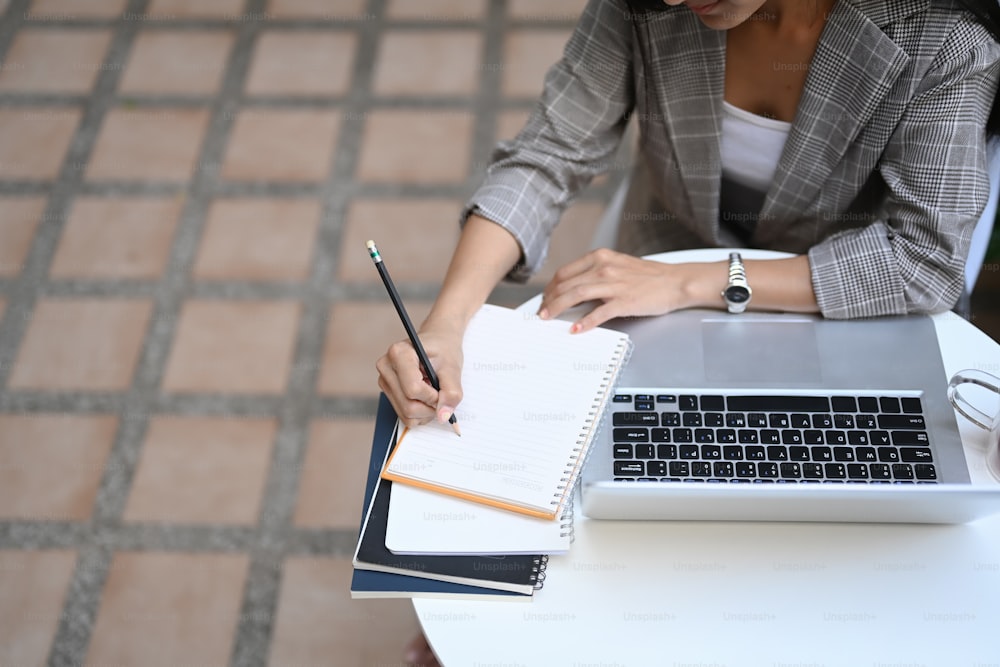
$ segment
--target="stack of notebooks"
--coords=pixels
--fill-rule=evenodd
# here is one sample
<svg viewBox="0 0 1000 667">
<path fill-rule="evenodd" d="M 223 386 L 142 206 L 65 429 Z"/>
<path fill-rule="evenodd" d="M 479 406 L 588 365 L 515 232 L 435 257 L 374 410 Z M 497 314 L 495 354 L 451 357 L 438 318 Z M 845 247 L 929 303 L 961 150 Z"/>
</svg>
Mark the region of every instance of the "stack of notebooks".
<svg viewBox="0 0 1000 667">
<path fill-rule="evenodd" d="M 567 552 L 572 540 L 572 493 L 618 376 L 632 348 L 626 334 L 603 328 L 572 336 L 565 321 L 545 321 L 518 311 L 487 305 L 472 320 L 464 338 L 463 400 L 455 414 L 463 432 L 460 438 L 446 425 L 434 423 L 402 430 L 385 396 L 380 399 L 366 487 L 364 515 L 354 561 L 352 597 L 446 597 L 529 600 L 543 584 L 548 555 Z"/>
</svg>

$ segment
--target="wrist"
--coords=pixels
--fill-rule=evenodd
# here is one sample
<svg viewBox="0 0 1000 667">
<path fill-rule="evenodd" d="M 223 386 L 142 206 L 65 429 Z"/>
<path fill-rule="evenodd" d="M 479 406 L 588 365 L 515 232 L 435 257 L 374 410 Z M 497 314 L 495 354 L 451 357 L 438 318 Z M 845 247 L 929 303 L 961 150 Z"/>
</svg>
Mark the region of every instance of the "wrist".
<svg viewBox="0 0 1000 667">
<path fill-rule="evenodd" d="M 727 284 L 728 261 L 714 262 L 693 263 L 674 265 L 680 270 L 679 281 L 681 296 L 683 301 L 682 308 L 718 308 L 726 306 L 721 295 Z"/>
</svg>

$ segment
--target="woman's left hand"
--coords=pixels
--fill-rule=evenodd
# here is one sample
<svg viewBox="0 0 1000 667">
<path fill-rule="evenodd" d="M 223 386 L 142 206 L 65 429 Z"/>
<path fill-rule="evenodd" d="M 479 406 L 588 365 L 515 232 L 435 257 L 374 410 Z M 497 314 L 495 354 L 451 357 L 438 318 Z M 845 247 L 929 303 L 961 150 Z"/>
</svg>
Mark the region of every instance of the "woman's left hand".
<svg viewBox="0 0 1000 667">
<path fill-rule="evenodd" d="M 571 332 L 578 333 L 594 328 L 615 317 L 660 315 L 676 310 L 700 305 L 693 286 L 704 283 L 705 267 L 713 267 L 720 276 L 725 276 L 712 264 L 669 264 L 642 259 L 607 249 L 597 249 L 560 268 L 544 290 L 539 315 L 544 319 L 556 318 L 567 309 L 588 301 L 597 301 L 600 305 L 572 325 Z M 720 293 L 724 284 L 717 286 Z"/>
</svg>

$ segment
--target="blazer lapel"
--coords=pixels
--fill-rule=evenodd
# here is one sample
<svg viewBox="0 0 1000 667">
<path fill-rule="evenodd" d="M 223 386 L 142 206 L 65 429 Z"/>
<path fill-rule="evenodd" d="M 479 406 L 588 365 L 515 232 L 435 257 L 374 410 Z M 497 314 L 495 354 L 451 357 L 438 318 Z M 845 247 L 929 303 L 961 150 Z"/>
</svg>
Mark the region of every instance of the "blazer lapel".
<svg viewBox="0 0 1000 667">
<path fill-rule="evenodd" d="M 833 170 L 889 91 L 909 61 L 909 57 L 882 31 L 880 24 L 891 21 L 900 10 L 911 10 L 920 3 L 905 0 L 888 3 L 881 0 L 870 7 L 860 8 L 848 2 L 838 2 L 832 11 L 811 65 L 790 134 L 762 210 L 754 241 L 759 245 L 774 239 L 815 200 Z M 878 11 L 880 5 L 896 5 L 895 12 Z"/>
<path fill-rule="evenodd" d="M 705 29 L 695 14 L 682 6 L 672 11 L 668 10 L 648 24 L 650 60 L 648 67 L 655 80 L 662 81 L 663 85 L 655 86 L 656 100 L 664 117 L 664 125 L 674 152 L 674 164 L 687 195 L 691 218 L 707 223 L 707 228 L 714 229 L 718 219 L 721 164 L 720 143 L 725 61 L 725 32 Z"/>
</svg>

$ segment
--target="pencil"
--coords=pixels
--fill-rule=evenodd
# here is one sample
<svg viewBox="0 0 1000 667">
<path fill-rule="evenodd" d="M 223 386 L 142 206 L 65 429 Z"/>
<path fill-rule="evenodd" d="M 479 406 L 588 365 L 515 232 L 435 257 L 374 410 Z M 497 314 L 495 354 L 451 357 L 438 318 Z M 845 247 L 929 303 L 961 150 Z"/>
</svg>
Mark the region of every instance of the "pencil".
<svg viewBox="0 0 1000 667">
<path fill-rule="evenodd" d="M 440 391 L 439 380 L 420 341 L 416 331 L 411 321 L 380 254 L 373 240 L 369 240 L 366 244 L 369 253 L 389 294 L 391 300 L 402 322 L 408 336 L 415 350 L 431 385 L 434 389 Z M 457 435 L 462 436 L 455 415 L 453 412 L 448 421 Z"/>
</svg>

